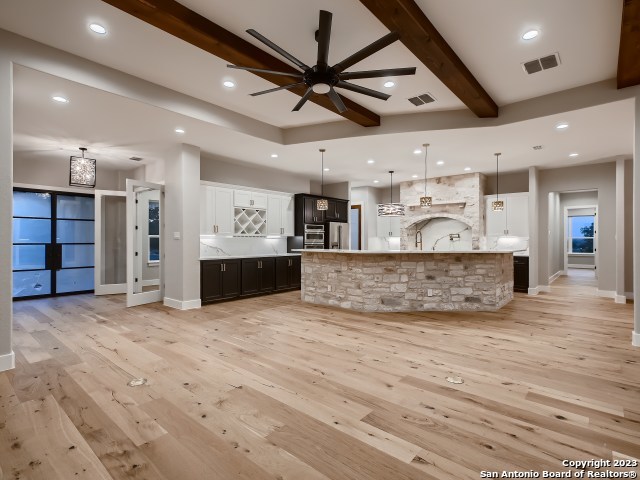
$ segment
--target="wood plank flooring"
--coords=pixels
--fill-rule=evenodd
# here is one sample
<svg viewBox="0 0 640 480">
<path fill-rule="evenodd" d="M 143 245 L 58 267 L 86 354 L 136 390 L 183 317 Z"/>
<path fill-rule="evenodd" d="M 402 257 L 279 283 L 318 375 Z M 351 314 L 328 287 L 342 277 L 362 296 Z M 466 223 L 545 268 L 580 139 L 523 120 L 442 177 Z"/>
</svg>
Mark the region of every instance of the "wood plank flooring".
<svg viewBox="0 0 640 480">
<path fill-rule="evenodd" d="M 97 297 L 86 295 L 15 303 L 14 335 L 17 369 L 0 374 L 0 479 L 139 479 L 162 480 L 242 479 L 253 480 L 477 479 L 482 471 L 566 471 L 561 460 L 640 458 L 640 349 L 631 347 L 632 307 L 594 296 L 588 283 L 580 290 L 580 278 L 561 277 L 553 284 L 552 292 L 534 297 L 518 294 L 508 306 L 494 313 L 363 314 L 301 303 L 298 291 L 213 305 L 183 313 L 157 304 L 127 309 L 121 296 Z M 461 376 L 464 384 L 447 383 L 446 376 Z M 130 388 L 128 381 L 146 378 L 147 384 Z"/>
</svg>

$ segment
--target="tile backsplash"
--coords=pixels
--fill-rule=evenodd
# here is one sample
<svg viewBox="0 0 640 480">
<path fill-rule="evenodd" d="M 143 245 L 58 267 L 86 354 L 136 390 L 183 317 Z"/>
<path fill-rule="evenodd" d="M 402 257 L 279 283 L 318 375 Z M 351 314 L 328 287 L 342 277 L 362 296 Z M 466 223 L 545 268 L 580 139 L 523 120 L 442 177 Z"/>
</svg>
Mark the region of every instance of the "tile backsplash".
<svg viewBox="0 0 640 480">
<path fill-rule="evenodd" d="M 286 237 L 271 238 L 220 237 L 205 235 L 200 236 L 200 258 L 248 255 L 263 255 L 282 254 L 287 253 L 287 241 Z"/>
</svg>

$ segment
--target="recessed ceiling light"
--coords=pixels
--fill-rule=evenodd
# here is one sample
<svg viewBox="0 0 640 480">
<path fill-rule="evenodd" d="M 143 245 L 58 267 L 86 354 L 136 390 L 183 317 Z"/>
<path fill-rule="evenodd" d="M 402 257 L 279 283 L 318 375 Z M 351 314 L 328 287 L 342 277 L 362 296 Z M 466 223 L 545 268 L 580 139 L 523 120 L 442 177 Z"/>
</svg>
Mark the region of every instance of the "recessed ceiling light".
<svg viewBox="0 0 640 480">
<path fill-rule="evenodd" d="M 568 128 L 569 126 L 570 125 L 566 122 L 561 122 L 557 124 L 556 124 L 555 128 L 557 129 L 555 130 L 564 130 Z"/>
<path fill-rule="evenodd" d="M 232 81 L 228 80 L 223 82 L 223 85 L 228 88 L 232 88 L 235 87 L 235 83 Z"/>
<path fill-rule="evenodd" d="M 445 165 L 443 164 L 446 163 L 442 160 L 440 160 L 435 163 L 439 166 Z"/>
<path fill-rule="evenodd" d="M 53 96 L 52 99 L 53 100 L 60 103 L 69 103 L 69 101 L 67 98 L 60 96 Z"/>
<path fill-rule="evenodd" d="M 379 180 L 374 180 L 373 183 L 375 184 L 379 183 Z"/>
<path fill-rule="evenodd" d="M 534 29 L 533 29 L 526 32 L 522 35 L 522 39 L 525 40 L 531 40 L 535 38 L 539 35 L 539 31 Z"/>
<path fill-rule="evenodd" d="M 419 175 L 416 174 L 412 175 L 412 178 L 418 178 L 418 176 Z"/>
<path fill-rule="evenodd" d="M 575 157 L 579 156 L 579 154 L 574 152 L 575 153 L 571 153 L 570 152 L 569 157 Z"/>
<path fill-rule="evenodd" d="M 176 127 L 175 132 L 179 134 L 184 134 L 185 132 L 185 130 L 181 128 L 177 128 Z"/>
<path fill-rule="evenodd" d="M 278 154 L 274 153 L 272 155 L 271 153 L 271 158 L 278 158 Z"/>
<path fill-rule="evenodd" d="M 326 167 L 323 169 L 325 172 L 330 171 L 330 168 Z"/>
<path fill-rule="evenodd" d="M 90 30 L 97 34 L 101 35 L 105 35 L 107 32 L 106 28 L 101 25 L 96 23 L 93 23 L 89 25 Z"/>
<path fill-rule="evenodd" d="M 422 153 L 422 150 L 420 149 L 416 149 L 412 152 L 417 155 Z"/>
<path fill-rule="evenodd" d="M 471 171 L 471 167 L 466 167 L 465 166 L 464 171 Z"/>
<path fill-rule="evenodd" d="M 390 88 L 395 86 L 395 82 L 391 81 L 387 81 L 383 84 L 385 88 Z"/>
<path fill-rule="evenodd" d="M 374 161 L 376 160 L 371 159 L 367 160 L 368 165 L 369 164 L 372 164 L 376 162 Z"/>
</svg>

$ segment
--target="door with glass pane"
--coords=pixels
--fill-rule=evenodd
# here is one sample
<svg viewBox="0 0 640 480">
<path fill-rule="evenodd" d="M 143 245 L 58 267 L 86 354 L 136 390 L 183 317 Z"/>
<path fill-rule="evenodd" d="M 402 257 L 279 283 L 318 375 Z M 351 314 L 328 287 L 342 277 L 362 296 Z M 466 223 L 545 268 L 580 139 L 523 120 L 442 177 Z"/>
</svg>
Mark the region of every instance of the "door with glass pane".
<svg viewBox="0 0 640 480">
<path fill-rule="evenodd" d="M 13 299 L 30 298 L 66 294 L 92 292 L 94 287 L 94 197 L 90 195 L 19 189 L 14 189 L 13 232 Z"/>
</svg>

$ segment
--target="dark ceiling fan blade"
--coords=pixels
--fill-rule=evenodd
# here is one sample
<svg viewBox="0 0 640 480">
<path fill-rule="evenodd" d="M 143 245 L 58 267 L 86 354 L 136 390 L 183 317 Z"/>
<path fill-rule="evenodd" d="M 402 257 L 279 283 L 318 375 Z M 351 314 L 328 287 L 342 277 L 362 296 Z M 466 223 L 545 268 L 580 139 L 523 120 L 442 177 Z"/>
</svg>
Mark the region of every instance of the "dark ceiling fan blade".
<svg viewBox="0 0 640 480">
<path fill-rule="evenodd" d="M 327 95 L 338 110 L 340 114 L 344 112 L 348 109 L 347 108 L 344 103 L 339 94 L 335 91 L 333 87 L 331 87 L 331 88 Z"/>
<path fill-rule="evenodd" d="M 339 73 L 364 59 L 398 40 L 400 36 L 397 32 L 390 32 L 390 33 L 360 50 L 337 64 L 333 68 Z"/>
<path fill-rule="evenodd" d="M 328 65 L 328 58 L 330 42 L 332 19 L 332 13 L 320 9 L 318 43 L 317 64 L 320 68 L 326 68 Z"/>
<path fill-rule="evenodd" d="M 408 68 L 385 69 L 381 70 L 374 70 L 355 72 L 345 72 L 340 74 L 340 79 L 346 80 L 357 79 L 362 79 L 382 77 L 400 76 L 409 75 L 413 75 L 417 72 L 415 67 L 410 67 Z"/>
<path fill-rule="evenodd" d="M 390 95 L 380 92 L 364 87 L 347 82 L 343 81 L 339 81 L 335 86 L 341 88 L 343 88 L 348 90 L 366 95 L 384 100 L 387 100 L 390 96 Z"/>
<path fill-rule="evenodd" d="M 277 52 L 284 57 L 296 65 L 303 70 L 307 70 L 311 68 L 296 58 L 274 43 L 269 40 L 253 29 L 250 29 L 246 31 L 252 36 L 266 45 Z"/>
<path fill-rule="evenodd" d="M 249 71 L 252 72 L 264 73 L 278 75 L 294 77 L 298 78 L 302 78 L 303 74 L 301 73 L 273 71 L 274 70 L 263 69 L 250 67 L 246 67 L 234 65 L 227 65 L 228 68 L 230 68 Z"/>
<path fill-rule="evenodd" d="M 292 111 L 299 111 L 301 108 L 307 101 L 311 95 L 312 95 L 313 91 L 311 87 L 309 87 L 306 92 L 302 97 L 300 101 L 295 106 Z"/>
<path fill-rule="evenodd" d="M 252 96 L 256 96 L 265 94 L 281 90 L 288 89 L 292 88 L 299 85 L 304 85 L 304 82 L 297 82 L 299 83 L 295 83 L 270 89 L 250 94 Z"/>
</svg>

